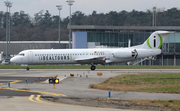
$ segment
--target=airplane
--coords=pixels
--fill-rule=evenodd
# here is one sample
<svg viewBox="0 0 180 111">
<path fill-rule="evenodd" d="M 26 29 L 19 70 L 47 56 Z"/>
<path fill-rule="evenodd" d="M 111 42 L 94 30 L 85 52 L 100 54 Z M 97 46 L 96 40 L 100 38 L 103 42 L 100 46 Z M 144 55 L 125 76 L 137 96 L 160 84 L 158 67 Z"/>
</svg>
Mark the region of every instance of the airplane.
<svg viewBox="0 0 180 111">
<path fill-rule="evenodd" d="M 124 48 L 107 48 L 95 49 L 97 48 L 91 49 L 44 49 L 26 50 L 22 51 L 16 56 L 10 59 L 11 64 L 12 63 L 20 64 L 23 66 L 27 66 L 26 70 L 29 70 L 28 64 L 29 65 L 52 64 L 91 64 L 90 70 L 94 70 L 96 69 L 95 65 L 99 64 L 106 65 L 104 64 L 114 63 L 118 63 L 132 61 L 138 59 L 144 58 L 157 55 L 161 53 L 161 49 L 160 48 L 168 34 L 174 33 L 175 32 L 165 31 L 154 31 L 150 36 L 143 44 L 135 46 Z"/>
</svg>

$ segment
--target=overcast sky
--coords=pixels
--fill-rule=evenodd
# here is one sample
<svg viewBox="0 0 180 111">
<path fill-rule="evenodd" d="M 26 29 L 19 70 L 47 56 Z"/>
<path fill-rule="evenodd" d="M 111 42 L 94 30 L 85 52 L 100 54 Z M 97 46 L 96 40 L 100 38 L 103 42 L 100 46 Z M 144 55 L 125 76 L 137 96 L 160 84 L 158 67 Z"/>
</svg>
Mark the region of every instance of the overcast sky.
<svg viewBox="0 0 180 111">
<path fill-rule="evenodd" d="M 131 11 L 134 9 L 140 11 L 145 11 L 148 9 L 152 9 L 153 6 L 157 6 L 157 8 L 165 8 L 166 10 L 174 7 L 179 8 L 180 8 L 180 0 L 75 0 L 75 1 L 72 7 L 72 13 L 76 11 L 80 11 L 86 14 L 87 15 L 91 14 L 93 10 L 97 11 L 97 13 L 107 13 L 111 11 L 115 11 L 119 12 L 123 10 L 130 11 Z M 69 14 L 69 6 L 66 1 L 67 0 L 8 0 L 14 3 L 11 9 L 11 12 L 19 12 L 22 10 L 29 14 L 32 17 L 34 17 L 34 14 L 42 10 L 44 10 L 44 13 L 47 9 L 51 15 L 58 15 L 59 13 L 56 7 L 56 5 L 63 5 L 63 7 L 61 11 L 61 17 L 64 18 L 68 16 Z M 5 3 L 3 2 L 7 0 L 0 0 L 0 11 L 6 11 Z"/>
</svg>

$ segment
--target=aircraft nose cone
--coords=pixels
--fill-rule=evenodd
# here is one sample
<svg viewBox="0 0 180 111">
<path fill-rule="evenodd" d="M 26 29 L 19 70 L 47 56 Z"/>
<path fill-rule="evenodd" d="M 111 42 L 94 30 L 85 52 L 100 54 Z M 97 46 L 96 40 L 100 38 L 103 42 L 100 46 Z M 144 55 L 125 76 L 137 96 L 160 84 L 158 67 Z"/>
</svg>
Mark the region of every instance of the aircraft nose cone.
<svg viewBox="0 0 180 111">
<path fill-rule="evenodd" d="M 14 57 L 10 59 L 11 64 L 12 63 L 16 63 L 16 61 Z"/>
</svg>

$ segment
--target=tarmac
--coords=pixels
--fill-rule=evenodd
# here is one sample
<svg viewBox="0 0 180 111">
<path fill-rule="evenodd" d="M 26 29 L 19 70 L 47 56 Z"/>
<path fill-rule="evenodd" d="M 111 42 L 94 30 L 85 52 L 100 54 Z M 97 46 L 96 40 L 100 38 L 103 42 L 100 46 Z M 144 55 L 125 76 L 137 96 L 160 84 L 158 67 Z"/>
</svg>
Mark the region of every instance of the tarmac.
<svg viewBox="0 0 180 111">
<path fill-rule="evenodd" d="M 109 91 L 93 89 L 89 88 L 89 85 L 93 84 L 97 84 L 102 82 L 107 79 L 121 74 L 134 73 L 132 74 L 143 73 L 179 73 L 180 71 L 179 69 L 144 69 L 122 69 L 117 70 L 119 69 L 114 70 L 108 69 L 104 70 L 100 69 L 95 71 L 91 71 L 87 69 L 83 70 L 79 69 L 75 70 L 53 69 L 49 70 L 39 69 L 32 69 L 28 71 L 22 69 L 18 69 L 14 70 L 15 69 L 7 70 L 1 69 L 0 72 L 0 98 L 1 100 L 0 105 L 3 99 L 3 101 L 8 101 L 7 97 L 8 98 L 15 98 L 13 97 L 27 98 L 23 101 L 29 101 L 27 102 L 31 101 L 26 99 L 29 98 L 35 102 L 32 104 L 38 103 L 36 98 L 35 100 L 31 99 L 36 97 L 35 96 L 39 95 L 44 96 L 60 97 L 77 98 L 90 98 L 95 99 L 99 98 L 106 99 L 108 98 L 108 93 Z M 111 91 L 111 97 L 112 99 L 123 100 L 141 100 L 145 99 L 154 100 L 180 100 L 180 94 L 155 93 L 137 92 L 115 91 Z M 55 89 L 53 89 L 53 85 L 48 83 L 48 78 L 57 75 L 60 80 L 61 80 L 60 83 L 55 85 Z M 11 81 L 12 83 L 10 87 L 9 89 L 8 86 L 7 82 Z M 18 101 L 16 99 L 10 100 L 11 100 L 10 104 L 16 104 L 11 102 L 16 101 Z M 102 73 L 103 75 L 99 77 L 96 73 Z M 69 77 L 70 73 L 76 75 L 73 77 Z M 27 83 L 26 85 L 24 79 L 27 79 Z M 40 77 L 40 81 L 38 81 L 38 77 Z M 82 110 L 83 108 L 81 109 L 77 108 L 77 110 Z M 22 98 L 19 100 L 23 102 Z M 34 97 L 30 96 L 35 95 Z M 39 103 L 43 103 L 44 104 L 43 102 L 39 102 Z M 99 111 L 102 109 L 98 109 Z"/>
</svg>

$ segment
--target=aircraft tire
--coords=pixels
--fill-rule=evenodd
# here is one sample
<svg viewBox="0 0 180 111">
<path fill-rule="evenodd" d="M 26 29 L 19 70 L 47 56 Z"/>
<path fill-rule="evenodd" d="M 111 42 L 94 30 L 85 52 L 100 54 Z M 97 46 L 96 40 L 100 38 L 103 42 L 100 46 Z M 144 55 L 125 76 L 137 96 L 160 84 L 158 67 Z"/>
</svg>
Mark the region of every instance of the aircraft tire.
<svg viewBox="0 0 180 111">
<path fill-rule="evenodd" d="M 91 70 L 95 70 L 97 68 L 95 66 L 91 66 Z"/>
<path fill-rule="evenodd" d="M 29 71 L 29 67 L 27 67 L 26 70 Z"/>
</svg>

